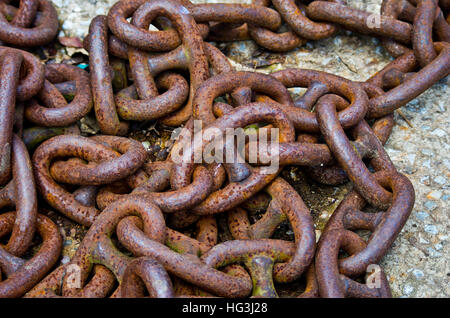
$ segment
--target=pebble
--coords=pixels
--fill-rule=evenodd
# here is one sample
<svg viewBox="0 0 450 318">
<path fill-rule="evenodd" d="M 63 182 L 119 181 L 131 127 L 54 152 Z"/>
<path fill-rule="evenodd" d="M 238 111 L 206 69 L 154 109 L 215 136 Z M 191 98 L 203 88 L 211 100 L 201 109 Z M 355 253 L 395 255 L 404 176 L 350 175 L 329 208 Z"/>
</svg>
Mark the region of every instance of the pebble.
<svg viewBox="0 0 450 318">
<path fill-rule="evenodd" d="M 64 246 L 67 246 L 72 245 L 72 240 L 65 240 L 64 242 Z"/>
<path fill-rule="evenodd" d="M 430 246 L 427 250 L 428 253 L 430 257 L 435 258 L 437 258 L 442 257 L 442 253 L 437 252 L 436 250 L 431 247 Z"/>
<path fill-rule="evenodd" d="M 442 243 L 439 243 L 435 245 L 434 248 L 438 251 L 442 249 L 443 247 Z"/>
<path fill-rule="evenodd" d="M 97 8 L 95 12 L 97 16 L 98 15 L 102 15 L 107 14 L 107 12 L 106 8 L 98 7 L 100 8 Z"/>
<path fill-rule="evenodd" d="M 444 102 L 440 101 L 438 104 L 439 110 L 441 112 L 445 112 L 446 110 L 446 108 Z"/>
<path fill-rule="evenodd" d="M 424 276 L 424 275 L 423 271 L 422 271 L 418 269 L 414 269 L 412 272 L 414 276 L 418 279 L 422 279 Z"/>
<path fill-rule="evenodd" d="M 150 147 L 150 143 L 148 141 L 144 141 L 143 143 L 142 141 L 142 144 L 147 151 L 149 151 Z"/>
<path fill-rule="evenodd" d="M 416 217 L 421 221 L 423 221 L 430 216 L 429 215 L 429 214 L 423 211 L 420 211 L 416 213 Z"/>
<path fill-rule="evenodd" d="M 447 184 L 446 183 L 447 181 L 445 177 L 441 176 L 438 176 L 432 180 L 435 180 L 433 181 L 441 185 Z"/>
<path fill-rule="evenodd" d="M 410 285 L 405 285 L 403 289 L 403 293 L 408 296 L 414 291 L 414 287 Z"/>
<path fill-rule="evenodd" d="M 429 233 L 430 234 L 434 235 L 438 234 L 438 230 L 436 226 L 431 224 L 427 224 L 429 225 L 425 225 L 424 228 L 425 232 Z"/>
<path fill-rule="evenodd" d="M 392 158 L 400 157 L 402 153 L 400 153 L 402 152 L 391 148 L 386 148 L 386 150 L 389 156 Z"/>
<path fill-rule="evenodd" d="M 434 154 L 435 153 L 431 150 L 429 149 L 424 148 L 426 149 L 423 149 L 421 150 L 422 154 L 429 156 L 433 156 Z"/>
<path fill-rule="evenodd" d="M 67 264 L 70 260 L 70 259 L 67 255 L 65 256 L 61 259 L 61 263 L 63 264 Z"/>
<path fill-rule="evenodd" d="M 430 133 L 435 136 L 442 137 L 446 135 L 446 132 L 443 130 L 439 128 L 438 128 L 434 130 Z"/>
<path fill-rule="evenodd" d="M 329 64 L 332 59 L 333 58 L 324 58 L 321 63 L 323 66 L 324 64 L 324 66 Z"/>
<path fill-rule="evenodd" d="M 415 154 L 408 154 L 407 157 L 408 160 L 411 165 L 414 165 L 416 156 Z"/>
<path fill-rule="evenodd" d="M 71 30 L 73 28 L 73 24 L 71 20 L 66 20 L 63 24 L 62 26 L 63 30 Z"/>
<path fill-rule="evenodd" d="M 427 196 L 428 199 L 434 200 L 438 200 L 440 199 L 442 195 L 442 191 L 434 190 L 430 192 Z"/>
<path fill-rule="evenodd" d="M 322 219 L 328 219 L 329 217 L 329 213 L 326 211 L 322 211 L 322 212 L 319 217 Z"/>
<path fill-rule="evenodd" d="M 450 170 L 450 159 L 444 159 L 444 164 L 448 170 L 449 168 Z"/>
<path fill-rule="evenodd" d="M 445 150 L 450 150 L 450 145 L 449 144 L 444 142 L 443 145 Z"/>
<path fill-rule="evenodd" d="M 377 55 L 379 55 L 383 53 L 383 48 L 382 50 L 381 46 L 377 46 L 376 50 L 375 51 Z M 374 40 L 376 40 L 375 37 Z"/>
<path fill-rule="evenodd" d="M 334 38 L 334 44 L 340 46 L 342 44 L 342 40 L 341 37 L 337 36 Z"/>
<path fill-rule="evenodd" d="M 420 181 L 422 184 L 429 185 L 430 181 L 429 182 L 430 178 L 429 176 L 424 176 L 420 178 Z"/>
<path fill-rule="evenodd" d="M 322 233 L 322 231 L 320 230 L 315 230 L 316 238 L 316 242 L 318 242 Z"/>
<path fill-rule="evenodd" d="M 426 201 L 424 205 L 426 209 L 430 210 L 431 211 L 437 208 L 438 206 L 439 205 L 435 202 L 431 201 Z"/>
</svg>

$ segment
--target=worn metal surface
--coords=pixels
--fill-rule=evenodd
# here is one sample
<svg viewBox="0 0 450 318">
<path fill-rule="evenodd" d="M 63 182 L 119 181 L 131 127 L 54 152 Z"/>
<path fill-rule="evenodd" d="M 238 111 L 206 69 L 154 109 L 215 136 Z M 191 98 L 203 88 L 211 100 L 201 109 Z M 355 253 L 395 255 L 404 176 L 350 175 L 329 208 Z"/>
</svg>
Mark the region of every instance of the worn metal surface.
<svg viewBox="0 0 450 318">
<path fill-rule="evenodd" d="M 303 202 L 289 203 L 298 195 L 286 181 L 284 189 L 277 174 L 256 178 L 258 169 L 249 166 L 227 165 L 220 171 L 217 164 L 206 167 L 182 166 L 166 161 L 166 167 L 141 169 L 146 158 L 128 147 L 116 137 L 95 137 L 96 145 L 85 144 L 90 153 L 81 148 L 67 151 L 51 140 L 39 147 L 33 160 L 37 168 L 36 176 L 44 195 L 52 181 L 82 186 L 70 195 L 66 186 L 56 189 L 63 194 L 57 201 L 47 194 L 46 200 L 60 211 L 91 227 L 69 266 L 61 266 L 29 294 L 36 296 L 94 296 L 93 286 L 100 285 L 99 297 L 111 293 L 112 274 L 121 282 L 129 257 L 114 249 L 109 237 L 116 226 L 120 242 L 134 254 L 150 256 L 161 262 L 168 271 L 197 286 L 189 288 L 179 280 L 174 281 L 174 295 L 209 295 L 248 296 L 249 273 L 252 279 L 254 296 L 275 297 L 279 291 L 272 281 L 293 281 L 309 267 L 305 297 L 319 294 L 324 297 L 391 297 L 386 275 L 379 271 L 366 277 L 366 286 L 349 278 L 362 274 L 371 263 L 378 263 L 401 230 L 413 208 L 414 192 L 408 180 L 398 172 L 383 147 L 392 130 L 393 120 L 392 112 L 418 96 L 449 73 L 449 51 L 443 14 L 448 8 L 439 9 L 435 0 L 415 2 L 399 7 L 391 1 L 384 1 L 383 9 L 390 16 L 381 19 L 381 26 L 373 29 L 367 22 L 372 13 L 345 7 L 341 1 L 315 1 L 298 9 L 292 1 L 274 1 L 273 24 L 261 24 L 260 19 L 250 20 L 263 12 L 269 14 L 264 22 L 271 20 L 267 1 L 255 1 L 265 7 L 238 5 L 198 6 L 182 1 L 193 17 L 176 1 L 156 1 L 143 4 L 130 2 L 128 7 L 117 5 L 110 20 L 117 38 L 103 39 L 104 55 L 107 51 L 106 42 L 111 43 L 110 54 L 130 60 L 136 96 L 144 99 L 157 95 L 153 74 L 147 70 L 147 54 L 132 47 L 143 45 L 138 37 L 155 36 L 152 51 L 181 44 L 189 51 L 188 59 L 173 54 L 176 67 L 188 68 L 190 75 L 190 98 L 182 112 L 161 122 L 178 125 L 186 121 L 194 105 L 194 118 L 202 118 L 215 129 L 236 128 L 263 121 L 282 130 L 281 142 L 292 151 L 313 157 L 304 160 L 304 173 L 328 184 L 344 183 L 348 175 L 355 188 L 348 195 L 353 203 L 344 203 L 335 212 L 323 232 L 319 221 L 315 235 L 321 235 L 315 268 L 311 263 L 315 245 L 310 212 Z M 303 44 L 302 38 L 319 39 L 323 30 L 329 30 L 323 37 L 336 34 L 336 25 L 313 22 L 328 21 L 360 33 L 392 38 L 383 41 L 384 47 L 397 59 L 371 78 L 359 78 L 360 83 L 311 71 L 307 75 L 293 71 L 278 72 L 275 76 L 288 87 L 309 87 L 300 99 L 291 99 L 283 85 L 285 100 L 276 102 L 262 95 L 268 93 L 278 100 L 277 81 L 267 87 L 258 87 L 266 80 L 241 82 L 230 88 L 227 83 L 251 73 L 237 72 L 227 81 L 227 73 L 208 80 L 207 62 L 207 46 L 200 45 L 208 28 L 204 23 L 195 31 L 193 19 L 203 23 L 213 19 L 212 32 L 231 26 L 228 40 L 253 38 L 264 47 L 258 34 L 276 38 L 279 31 L 278 17 L 282 17 Z M 228 241 L 218 238 L 217 224 L 211 215 L 234 208 L 270 182 L 268 190 L 272 198 L 265 215 L 251 227 L 242 209 L 229 220 L 232 233 L 245 239 Z M 197 223 L 197 239 L 161 226 L 162 236 L 154 237 L 146 226 L 146 216 L 124 218 L 131 207 L 135 214 L 141 208 L 172 214 L 170 222 L 180 221 L 179 226 Z M 142 264 L 129 271 L 135 271 L 127 286 L 117 289 L 112 296 L 120 298 L 122 292 L 142 295 L 142 291 L 129 291 L 140 284 L 139 275 L 152 295 L 150 268 L 158 263 L 148 263 L 145 270 Z M 66 274 L 62 286 L 57 282 L 72 265 L 80 266 L 85 281 L 94 263 L 96 271 L 86 286 L 73 288 Z M 267 240 L 282 224 L 288 224 L 293 230 L 295 248 L 289 248 L 287 241 Z M 13 24 L 27 25 L 34 15 L 31 2 L 23 1 Z M 38 96 L 50 105 L 66 104 L 65 98 L 46 82 L 48 89 Z M 19 272 L 22 261 L 4 253 L 3 269 L 10 279 L 15 271 Z M 154 22 L 166 30 L 158 33 L 135 28 L 145 27 L 162 12 L 179 31 L 175 35 L 166 18 Z M 210 284 L 226 277 L 198 265 L 207 263 L 214 267 L 227 265 L 227 284 L 220 288 Z M 126 84 L 126 76 L 119 63 L 112 62 L 115 76 L 110 82 L 117 87 Z M 207 97 L 205 105 L 196 104 L 195 99 L 210 94 L 209 84 L 214 97 L 230 92 L 229 105 Z M 9 185 L 2 190 L 1 197 L 8 205 L 14 201 L 13 187 Z M 198 270 L 187 273 L 176 264 L 181 256 L 185 263 L 193 262 Z M 360 211 L 364 201 L 387 212 L 369 213 Z M 15 117 L 18 134 L 22 134 L 21 105 L 17 105 Z M 373 233 L 367 243 L 350 230 L 368 230 Z M 382 287 L 376 291 L 368 285 L 375 275 L 382 280 Z M 59 88 L 70 95 L 75 95 L 76 85 L 72 82 Z M 66 212 L 59 199 L 67 200 L 66 193 L 75 210 Z M 323 167 L 308 167 L 315 155 L 325 162 Z M 211 178 L 210 173 L 229 177 L 231 183 L 220 189 L 224 179 Z M 282 173 L 295 185 L 296 177 L 291 167 Z M 124 27 L 137 34 L 127 47 L 119 41 L 130 41 Z M 319 148 L 317 135 L 320 131 L 328 147 Z M 337 261 L 340 247 L 352 256 Z M 99 163 L 98 150 L 112 162 Z M 118 181 L 117 186 L 109 185 L 98 192 L 96 186 Z M 61 157 L 76 157 L 50 164 L 51 159 Z M 116 211 L 107 216 L 96 209 L 95 204 L 106 211 Z M 377 118 L 371 127 L 361 118 Z M 167 253 L 162 242 L 180 254 Z M 242 260 L 248 272 L 232 263 Z M 136 164 L 128 173 L 120 173 L 131 163 Z M 346 68 L 356 74 L 345 60 L 338 56 Z M 432 42 L 433 25 L 439 42 Z M 363 157 L 369 162 L 375 173 L 367 169 Z M 170 183 L 173 190 L 168 192 L 149 192 L 165 190 Z M 127 27 L 125 17 L 132 14 L 133 18 Z M 354 142 L 343 132 L 349 128 Z M 290 194 L 280 200 L 275 197 L 281 193 Z M 266 200 L 252 204 L 267 206 Z M 214 57 L 210 54 L 209 62 L 214 67 Z M 314 104 L 315 116 L 308 116 Z M 439 193 L 429 193 L 432 198 L 440 197 Z M 287 155 L 282 165 L 293 159 Z M 253 103 L 252 90 L 258 92 Z M 310 219 L 301 221 L 299 213 Z M 247 18 L 241 9 L 252 13 Z M 303 50 L 298 48 L 284 57 Z M 311 244 L 304 246 L 306 235 Z M 189 253 L 204 255 L 199 259 Z M 299 133 L 296 144 L 294 129 Z M 403 292 L 411 293 L 410 285 Z M 94 46 L 87 41 L 86 49 Z M 189 151 L 195 152 L 195 142 Z M 160 280 L 166 274 L 159 272 Z M 255 235 L 259 240 L 248 239 Z M 36 24 L 41 16 L 36 14 Z M 132 189 L 135 195 L 127 195 Z"/>
</svg>

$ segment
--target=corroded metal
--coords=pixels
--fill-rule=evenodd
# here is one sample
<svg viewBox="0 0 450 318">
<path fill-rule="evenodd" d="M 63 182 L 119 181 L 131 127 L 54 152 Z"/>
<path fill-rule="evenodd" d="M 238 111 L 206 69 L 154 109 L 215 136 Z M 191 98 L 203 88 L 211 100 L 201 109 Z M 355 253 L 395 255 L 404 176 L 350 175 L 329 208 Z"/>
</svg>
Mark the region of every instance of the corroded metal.
<svg viewBox="0 0 450 318">
<path fill-rule="evenodd" d="M 298 297 L 392 297 L 388 281 L 379 264 L 408 219 L 415 201 L 414 190 L 409 180 L 397 171 L 384 148 L 394 126 L 394 112 L 450 73 L 449 18 L 450 1 L 426 0 L 383 0 L 380 16 L 352 8 L 340 1 L 253 0 L 251 4 L 194 4 L 187 0 L 119 0 L 107 14 L 93 19 L 83 45 L 89 52 L 89 73 L 69 64 L 43 64 L 29 52 L 0 46 L 0 208 L 15 207 L 15 212 L 0 213 L 0 237 L 6 240 L 0 247 L 0 297 L 144 297 L 278 297 L 280 285 L 306 278 L 306 288 Z M 235 72 L 226 56 L 206 40 L 221 41 L 252 40 L 270 51 L 285 52 L 312 41 L 331 37 L 341 28 L 378 37 L 395 60 L 364 82 L 356 82 L 325 72 L 302 69 L 287 69 L 267 75 L 251 72 Z M 58 25 L 54 9 L 47 0 L 21 0 L 17 9 L 7 1 L 0 1 L 0 42 L 20 47 L 32 47 L 47 44 L 55 37 Z M 328 220 L 317 244 L 313 220 L 309 209 L 295 189 L 279 175 L 285 165 L 301 167 L 307 177 L 332 186 L 352 180 L 353 187 Z M 188 133 L 175 141 L 165 161 L 149 162 L 146 148 L 138 141 L 117 135 L 126 135 L 134 126 L 133 121 L 151 121 L 174 127 L 184 126 Z M 214 144 L 213 137 L 194 131 L 194 120 L 201 120 L 204 128 L 224 133 L 229 129 L 247 129 L 244 153 L 234 154 L 233 162 L 194 161 L 194 154 Z M 73 258 L 44 277 L 57 261 L 63 244 L 57 226 L 37 210 L 39 197 L 68 218 L 89 228 Z M 257 162 L 249 161 L 262 136 L 250 141 L 250 129 L 277 128 L 279 149 L 257 149 Z M 77 122 L 88 115 L 93 105 L 102 136 L 82 137 Z M 267 174 L 261 151 L 276 151 L 279 167 Z M 293 241 L 276 239 L 278 229 L 287 224 L 292 231 Z M 294 101 L 288 90 L 297 86 L 307 91 Z M 174 160 L 189 136 L 191 140 L 182 151 L 187 163 Z M 44 241 L 36 252 L 32 243 L 37 233 Z M 359 229 L 372 232 L 367 241 L 356 233 Z M 224 151 L 238 146 L 234 143 L 222 146 Z M 239 154 L 246 160 L 242 163 L 235 162 Z M 365 212 L 366 204 L 378 212 Z M 33 250 L 34 257 L 22 259 Z"/>
<path fill-rule="evenodd" d="M 88 74 L 80 68 L 74 66 L 62 64 L 52 64 L 45 67 L 45 72 L 46 80 L 42 89 L 37 96 L 42 101 L 48 105 L 47 107 L 39 105 L 37 99 L 32 99 L 28 104 L 25 110 L 25 117 L 32 122 L 38 125 L 46 127 L 65 126 L 71 125 L 89 113 L 92 107 L 92 100 L 91 89 Z M 68 81 L 73 81 L 75 86 L 75 91 L 71 102 L 67 103 L 58 90 L 54 87 L 53 83 L 67 82 Z"/>
<path fill-rule="evenodd" d="M 19 9 L 12 22 L 10 24 L 4 14 L 0 14 L 0 40 L 11 45 L 22 47 L 30 47 L 48 44 L 50 42 L 54 39 L 57 34 L 59 25 L 56 11 L 50 1 L 46 0 L 35 0 L 34 3 L 24 4 L 31 1 L 21 1 Z M 26 27 L 33 15 L 33 11 L 36 15 L 35 6 L 40 15 L 37 25 L 33 27 Z M 5 5 L 2 1 L 0 5 L 1 6 Z M 0 6 L 0 11 L 5 11 L 1 8 Z"/>
</svg>

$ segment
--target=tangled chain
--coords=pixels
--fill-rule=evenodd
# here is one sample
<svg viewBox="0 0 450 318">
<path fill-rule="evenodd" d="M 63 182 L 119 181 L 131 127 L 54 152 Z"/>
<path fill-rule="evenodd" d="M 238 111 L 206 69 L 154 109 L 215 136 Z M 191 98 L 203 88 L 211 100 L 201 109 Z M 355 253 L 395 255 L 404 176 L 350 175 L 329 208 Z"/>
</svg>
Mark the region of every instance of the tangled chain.
<svg viewBox="0 0 450 318">
<path fill-rule="evenodd" d="M 383 0 L 380 16 L 349 7 L 341 0 L 315 1 L 305 4 L 292 0 L 254 0 L 252 4 L 193 4 L 187 0 L 121 0 L 106 15 L 93 18 L 84 45 L 89 52 L 89 72 L 67 64 L 44 64 L 26 49 L 51 43 L 59 29 L 56 12 L 48 0 L 21 0 L 18 7 L 6 0 L 0 0 L 0 42 L 0 66 L 0 239 L 0 297 L 248 297 L 277 297 L 276 287 L 306 277 L 306 289 L 299 297 L 391 297 L 389 284 L 378 264 L 402 229 L 414 205 L 414 190 L 410 181 L 395 168 L 384 148 L 394 125 L 393 113 L 450 73 L 450 0 Z M 342 28 L 381 38 L 384 47 L 396 59 L 365 82 L 355 82 L 329 73 L 304 69 L 290 69 L 268 74 L 235 71 L 221 51 L 206 41 L 234 41 L 250 39 L 270 51 L 287 52 L 307 42 L 334 36 Z M 130 133 L 130 123 L 154 120 L 171 127 L 184 126 L 195 139 L 194 121 L 200 120 L 205 128 L 224 132 L 229 128 L 270 127 L 279 129 L 279 169 L 268 174 L 257 150 L 258 164 L 248 163 L 254 141 L 247 140 L 242 163 L 180 163 L 174 160 L 176 146 L 187 136 L 180 137 L 165 161 L 151 161 L 141 142 L 124 137 Z M 323 184 L 337 185 L 350 180 L 354 187 L 335 210 L 318 240 L 310 212 L 299 194 L 280 175 L 283 166 L 303 166 L 309 177 Z M 44 214 L 46 205 L 89 229 L 70 262 L 55 268 L 63 246 L 58 226 Z M 89 137 L 82 136 L 76 123 L 93 109 L 102 134 Z M 294 234 L 294 242 L 273 238 L 277 227 L 287 220 Z M 223 239 L 215 217 L 225 213 L 230 239 Z M 204 149 L 212 141 L 203 135 L 201 144 L 188 143 L 188 155 Z M 295 86 L 308 89 L 302 97 L 293 100 L 287 89 Z M 249 214 L 257 210 L 266 212 L 254 223 Z M 356 231 L 370 230 L 370 239 L 364 240 Z M 37 235 L 42 242 L 37 250 L 32 248 Z M 183 229 L 196 228 L 190 236 Z"/>
</svg>

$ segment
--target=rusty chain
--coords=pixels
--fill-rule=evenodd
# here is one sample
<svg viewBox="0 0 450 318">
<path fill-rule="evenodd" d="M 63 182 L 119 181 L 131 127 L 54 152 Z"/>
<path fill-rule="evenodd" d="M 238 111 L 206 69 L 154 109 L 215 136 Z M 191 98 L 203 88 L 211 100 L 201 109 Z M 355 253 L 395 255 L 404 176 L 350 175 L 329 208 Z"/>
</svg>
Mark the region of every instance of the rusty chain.
<svg viewBox="0 0 450 318">
<path fill-rule="evenodd" d="M 394 125 L 393 111 L 407 104 L 450 73 L 450 2 L 431 0 L 383 0 L 380 15 L 351 8 L 342 1 L 253 0 L 251 4 L 194 4 L 187 0 L 120 0 L 108 12 L 93 19 L 83 45 L 89 53 L 89 72 L 69 64 L 44 64 L 29 50 L 52 42 L 58 31 L 57 13 L 48 0 L 21 0 L 18 4 L 0 0 L 0 51 L 0 283 L 0 297 L 279 297 L 279 286 L 305 279 L 305 289 L 297 297 L 392 297 L 388 280 L 379 264 L 402 229 L 414 206 L 415 194 L 411 182 L 395 168 L 384 148 Z M 310 41 L 333 37 L 341 28 L 379 38 L 394 60 L 365 82 L 355 82 L 329 73 L 304 69 L 287 69 L 267 75 L 251 72 L 236 72 L 225 55 L 210 42 L 252 40 L 269 51 L 288 52 Z M 284 166 L 298 166 L 315 182 L 335 185 L 350 181 L 353 187 L 333 213 L 320 236 L 316 237 L 313 218 L 302 198 L 281 174 Z M 164 161 L 152 161 L 141 143 L 129 137 L 136 122 L 156 121 L 167 126 L 185 128 Z M 48 207 L 89 229 L 70 262 L 55 267 L 61 254 L 62 239 L 57 225 L 49 217 Z M 216 150 L 235 150 L 232 162 L 195 161 L 197 152 L 203 153 L 216 142 L 206 130 L 224 134 L 230 129 L 246 131 L 242 150 L 234 142 L 221 144 Z M 92 112 L 101 134 L 89 137 L 82 135 L 77 123 Z M 277 134 L 264 149 L 261 135 L 252 139 L 250 130 L 276 129 Z M 278 239 L 275 234 L 281 224 L 288 224 L 293 234 L 293 240 Z M 277 157 L 279 167 L 268 173 L 267 154 Z M 306 88 L 304 95 L 294 100 L 287 89 Z M 356 233 L 367 229 L 371 236 L 366 240 Z M 39 248 L 35 249 L 35 236 L 41 236 Z M 180 153 L 188 162 L 176 161 Z"/>
</svg>

